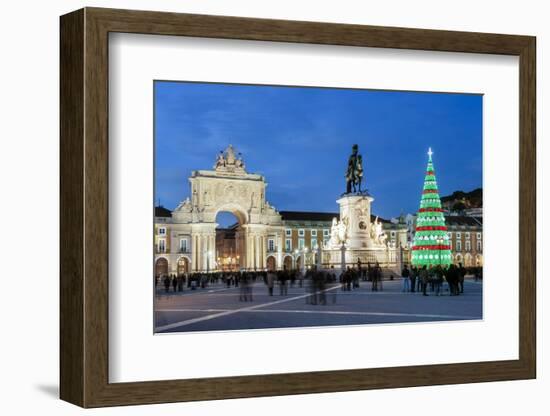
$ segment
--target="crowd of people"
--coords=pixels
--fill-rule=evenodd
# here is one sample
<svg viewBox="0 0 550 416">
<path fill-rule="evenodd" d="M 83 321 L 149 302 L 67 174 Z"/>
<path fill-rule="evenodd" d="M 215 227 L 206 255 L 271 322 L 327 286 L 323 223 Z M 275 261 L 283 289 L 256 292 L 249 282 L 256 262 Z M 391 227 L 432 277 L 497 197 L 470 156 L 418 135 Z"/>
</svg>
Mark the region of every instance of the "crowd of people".
<svg viewBox="0 0 550 416">
<path fill-rule="evenodd" d="M 204 289 L 212 285 L 222 285 L 227 288 L 239 288 L 239 300 L 244 302 L 253 301 L 253 287 L 256 282 L 261 281 L 266 285 L 268 296 L 274 296 L 274 289 L 278 285 L 280 297 L 288 295 L 288 286 L 303 288 L 306 280 L 309 295 L 306 300 L 309 303 L 314 304 L 318 303 L 325 304 L 326 300 L 324 293 L 327 284 L 337 282 L 335 270 L 327 271 L 318 271 L 313 267 L 304 274 L 299 270 L 261 271 L 237 271 L 231 272 L 197 273 L 169 274 L 155 277 L 155 287 L 158 288 L 159 284 L 163 285 L 165 293 L 174 292 L 183 292 L 185 287 L 190 290 Z"/>
<path fill-rule="evenodd" d="M 418 267 L 412 266 L 410 269 L 406 264 L 401 272 L 402 283 L 402 292 L 422 292 L 423 296 L 428 296 L 428 289 L 437 296 L 441 295 L 443 286 L 443 282 L 447 284 L 447 289 L 452 297 L 464 293 L 464 278 L 467 273 L 473 274 L 475 281 L 482 280 L 482 267 L 477 267 L 466 269 L 460 262 L 458 266 L 453 264 L 446 266 L 442 266 L 438 265 L 430 267 L 426 266 Z"/>
<path fill-rule="evenodd" d="M 227 288 L 239 288 L 239 300 L 245 302 L 253 301 L 253 287 L 256 282 L 263 282 L 267 288 L 267 294 L 273 297 L 276 286 L 280 296 L 287 296 L 289 287 L 306 288 L 306 302 L 312 304 L 327 304 L 326 289 L 332 289 L 339 285 L 342 291 L 351 291 L 360 287 L 360 282 L 370 282 L 371 291 L 383 291 L 383 275 L 381 266 L 377 263 L 373 264 L 368 263 L 364 268 L 359 261 L 354 267 L 348 266 L 343 273 L 333 268 L 326 270 L 318 269 L 314 266 L 303 273 L 300 269 L 290 270 L 268 271 L 238 271 L 203 273 L 199 272 L 156 276 L 155 281 L 155 287 L 163 285 L 165 293 L 174 292 L 182 292 L 186 288 L 190 290 L 204 289 L 213 285 L 222 285 Z M 428 290 L 438 296 L 442 293 L 444 282 L 451 296 L 456 296 L 464 292 L 464 276 L 468 273 L 473 274 L 476 281 L 482 279 L 482 267 L 467 269 L 460 264 L 447 267 L 436 266 L 432 267 L 418 267 L 405 265 L 401 272 L 402 286 L 402 292 L 422 292 L 423 296 L 428 296 Z M 332 300 L 336 302 L 334 290 Z M 392 274 L 389 279 L 394 279 Z"/>
</svg>

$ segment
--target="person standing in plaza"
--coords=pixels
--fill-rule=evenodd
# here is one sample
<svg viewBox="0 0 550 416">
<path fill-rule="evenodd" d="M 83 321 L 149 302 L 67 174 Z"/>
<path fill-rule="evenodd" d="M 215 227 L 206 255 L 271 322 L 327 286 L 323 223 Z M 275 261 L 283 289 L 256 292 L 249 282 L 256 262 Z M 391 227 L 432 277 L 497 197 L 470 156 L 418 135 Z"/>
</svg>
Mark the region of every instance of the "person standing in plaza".
<svg viewBox="0 0 550 416">
<path fill-rule="evenodd" d="M 369 261 L 367 264 L 366 276 L 366 280 L 368 281 L 372 281 L 372 270 L 373 270 Z"/>
<path fill-rule="evenodd" d="M 463 266 L 462 263 L 459 263 L 459 267 L 458 284 L 460 292 L 461 293 L 465 292 L 464 291 L 464 279 L 466 274 L 466 270 Z"/>
<path fill-rule="evenodd" d="M 286 295 L 288 294 L 287 277 L 287 276 L 285 272 L 280 272 L 279 276 L 280 294 L 281 296 Z"/>
<path fill-rule="evenodd" d="M 301 269 L 297 269 L 295 273 L 296 273 L 298 282 L 299 282 L 299 287 L 303 289 L 305 276 Z"/>
<path fill-rule="evenodd" d="M 348 267 L 345 276 L 345 281 L 346 289 L 347 291 L 351 291 L 352 282 L 353 278 L 353 272 L 349 265 Z"/>
<path fill-rule="evenodd" d="M 429 278 L 429 274 L 426 265 L 424 265 L 420 271 L 419 276 L 421 281 L 422 289 L 423 296 L 428 296 L 426 292 Z"/>
<path fill-rule="evenodd" d="M 241 278 L 241 284 L 239 292 L 239 301 L 247 301 L 246 284 L 247 278 L 245 274 L 243 274 Z"/>
<path fill-rule="evenodd" d="M 310 269 L 306 273 L 307 292 L 310 295 L 306 297 L 306 304 L 317 305 L 317 273 Z"/>
<path fill-rule="evenodd" d="M 256 274 L 252 274 L 246 272 L 241 274 L 241 275 L 245 276 L 246 284 L 245 292 L 246 296 L 247 301 L 253 301 L 253 288 L 256 277 Z"/>
<path fill-rule="evenodd" d="M 443 270 L 441 266 L 436 266 L 434 269 L 433 279 L 434 281 L 434 291 L 436 296 L 440 296 L 442 281 L 443 283 Z"/>
<path fill-rule="evenodd" d="M 246 302 L 248 301 L 252 301 L 252 277 L 250 273 L 246 272 L 245 272 L 241 274 L 240 279 L 240 291 L 239 300 L 242 301 Z"/>
<path fill-rule="evenodd" d="M 289 271 L 285 269 L 284 271 L 283 269 L 283 273 L 285 273 L 290 280 L 290 284 L 291 288 L 294 288 L 296 279 L 296 277 L 295 273 Z"/>
<path fill-rule="evenodd" d="M 378 261 L 377 261 L 375 265 L 375 272 L 377 283 L 377 290 L 382 291 L 383 291 L 383 285 L 382 270 L 380 265 Z"/>
<path fill-rule="evenodd" d="M 166 275 L 163 282 L 164 283 L 165 291 L 165 292 L 169 292 L 170 284 L 170 280 L 168 275 Z"/>
<path fill-rule="evenodd" d="M 266 279 L 267 280 L 268 292 L 269 296 L 273 296 L 273 290 L 276 278 L 276 276 L 274 272 L 272 271 L 268 271 Z"/>
<path fill-rule="evenodd" d="M 402 280 L 402 292 L 409 292 L 410 290 L 410 271 L 408 268 L 407 264 L 405 264 L 401 274 Z"/>
<path fill-rule="evenodd" d="M 416 266 L 412 266 L 410 270 L 410 282 L 411 292 L 414 293 L 415 293 L 415 289 L 418 272 L 418 270 Z"/>
<path fill-rule="evenodd" d="M 359 280 L 361 272 L 361 270 L 360 265 L 358 269 L 359 270 L 352 269 L 352 275 L 353 289 L 359 288 L 360 287 Z"/>
</svg>

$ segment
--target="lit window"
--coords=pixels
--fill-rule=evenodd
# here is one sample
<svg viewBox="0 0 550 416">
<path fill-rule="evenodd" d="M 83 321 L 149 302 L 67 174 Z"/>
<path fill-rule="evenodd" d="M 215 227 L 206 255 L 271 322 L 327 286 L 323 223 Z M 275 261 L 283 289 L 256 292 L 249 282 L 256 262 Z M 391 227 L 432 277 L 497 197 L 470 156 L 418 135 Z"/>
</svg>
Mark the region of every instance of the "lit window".
<svg viewBox="0 0 550 416">
<path fill-rule="evenodd" d="M 317 230 L 315 229 L 313 230 L 311 230 L 311 235 L 312 237 L 316 237 L 317 235 Z"/>
<path fill-rule="evenodd" d="M 299 229 L 298 234 L 301 238 L 302 237 L 305 236 L 305 232 L 304 229 Z"/>
<path fill-rule="evenodd" d="M 467 232 L 465 234 L 465 239 L 468 240 L 471 238 L 470 234 L 471 233 Z"/>
<path fill-rule="evenodd" d="M 477 235 L 477 240 L 481 240 L 482 238 L 482 233 L 478 232 Z"/>
<path fill-rule="evenodd" d="M 158 252 L 163 253 L 166 251 L 166 245 L 165 247 L 166 242 L 165 239 L 159 239 L 158 242 Z"/>
<path fill-rule="evenodd" d="M 187 239 L 180 239 L 180 250 L 181 252 L 185 252 L 187 251 L 188 243 Z"/>
<path fill-rule="evenodd" d="M 458 240 L 456 242 L 456 250 L 458 251 L 462 251 L 461 242 L 462 241 Z"/>
<path fill-rule="evenodd" d="M 459 239 L 461 239 L 461 233 L 460 232 L 456 232 L 456 237 L 457 241 Z"/>
<path fill-rule="evenodd" d="M 466 251 L 470 251 L 471 249 L 471 244 L 469 240 L 466 240 L 465 245 L 465 249 Z"/>
<path fill-rule="evenodd" d="M 318 247 L 318 243 L 317 239 L 312 239 L 311 242 L 311 248 L 313 249 L 317 249 Z"/>
<path fill-rule="evenodd" d="M 323 235 L 324 237 L 328 237 L 329 235 L 329 231 L 328 229 L 324 229 L 323 231 Z"/>
<path fill-rule="evenodd" d="M 304 248 L 305 246 L 305 239 L 301 238 L 298 241 L 298 247 L 300 250 Z"/>
<path fill-rule="evenodd" d="M 285 232 L 286 236 L 291 236 L 292 234 L 292 230 L 290 229 L 286 229 Z"/>
<path fill-rule="evenodd" d="M 292 240 L 290 239 L 286 239 L 285 242 L 285 251 L 289 252 L 290 251 L 292 250 Z"/>
<path fill-rule="evenodd" d="M 268 251 L 275 251 L 274 240 L 272 239 L 268 239 Z"/>
</svg>

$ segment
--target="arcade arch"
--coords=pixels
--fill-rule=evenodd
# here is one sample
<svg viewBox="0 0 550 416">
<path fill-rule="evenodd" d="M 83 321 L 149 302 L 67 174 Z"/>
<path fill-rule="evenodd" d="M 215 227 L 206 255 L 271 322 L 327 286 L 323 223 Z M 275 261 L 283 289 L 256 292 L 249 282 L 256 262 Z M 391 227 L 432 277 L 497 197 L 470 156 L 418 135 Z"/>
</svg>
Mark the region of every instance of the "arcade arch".
<svg viewBox="0 0 550 416">
<path fill-rule="evenodd" d="M 271 271 L 275 271 L 276 269 L 276 260 L 274 256 L 269 256 L 267 259 L 267 270 Z"/>
<path fill-rule="evenodd" d="M 164 276 L 168 274 L 168 261 L 165 257 L 160 257 L 156 260 L 155 265 L 155 275 L 156 277 L 160 277 Z"/>
<path fill-rule="evenodd" d="M 291 255 L 286 255 L 284 258 L 283 266 L 284 270 L 292 270 L 293 268 L 293 260 Z"/>
<path fill-rule="evenodd" d="M 189 271 L 189 261 L 187 257 L 183 256 L 177 260 L 177 275 L 180 276 L 181 274 L 188 273 Z"/>
</svg>

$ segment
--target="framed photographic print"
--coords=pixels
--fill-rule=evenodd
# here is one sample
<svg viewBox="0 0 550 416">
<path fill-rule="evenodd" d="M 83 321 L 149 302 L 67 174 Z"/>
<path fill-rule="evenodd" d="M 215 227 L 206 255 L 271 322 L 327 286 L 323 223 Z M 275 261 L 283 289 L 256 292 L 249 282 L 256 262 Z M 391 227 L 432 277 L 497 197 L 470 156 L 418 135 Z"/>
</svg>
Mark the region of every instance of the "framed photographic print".
<svg viewBox="0 0 550 416">
<path fill-rule="evenodd" d="M 536 374 L 535 291 L 535 37 L 90 8 L 61 16 L 61 399 L 86 407 L 266 396 L 535 378 Z"/>
</svg>

